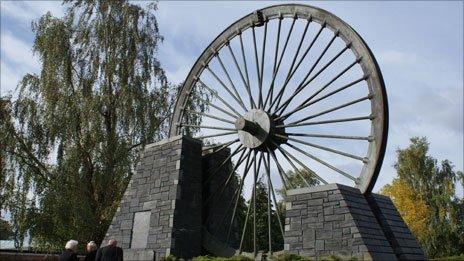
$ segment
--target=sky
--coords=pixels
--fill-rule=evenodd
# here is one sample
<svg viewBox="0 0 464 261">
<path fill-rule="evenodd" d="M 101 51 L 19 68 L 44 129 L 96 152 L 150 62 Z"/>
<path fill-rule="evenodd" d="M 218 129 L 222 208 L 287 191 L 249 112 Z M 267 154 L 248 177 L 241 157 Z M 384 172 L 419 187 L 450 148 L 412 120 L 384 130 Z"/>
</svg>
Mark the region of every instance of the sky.
<svg viewBox="0 0 464 261">
<path fill-rule="evenodd" d="M 430 144 L 430 154 L 439 160 L 448 159 L 453 162 L 457 170 L 464 170 L 463 159 L 464 142 L 463 133 L 463 2 L 425 1 L 400 2 L 394 1 L 377 2 L 359 1 L 329 1 L 325 2 L 311 1 L 310 4 L 324 9 L 336 15 L 352 26 L 365 40 L 376 57 L 383 75 L 388 95 L 390 119 L 387 150 L 382 169 L 374 190 L 377 191 L 395 177 L 396 173 L 393 167 L 396 157 L 396 150 L 407 146 L 412 136 L 426 136 Z M 157 15 L 160 31 L 165 38 L 159 50 L 159 58 L 167 74 L 169 80 L 176 83 L 182 82 L 198 57 L 211 41 L 229 25 L 238 19 L 256 10 L 280 2 L 236 1 L 231 2 L 193 1 L 160 1 Z M 55 16 L 63 16 L 64 8 L 56 1 L 1 1 L 1 95 L 15 94 L 15 87 L 22 75 L 29 72 L 38 72 L 41 64 L 31 51 L 34 35 L 31 30 L 31 21 L 38 18 L 48 10 Z"/>
</svg>

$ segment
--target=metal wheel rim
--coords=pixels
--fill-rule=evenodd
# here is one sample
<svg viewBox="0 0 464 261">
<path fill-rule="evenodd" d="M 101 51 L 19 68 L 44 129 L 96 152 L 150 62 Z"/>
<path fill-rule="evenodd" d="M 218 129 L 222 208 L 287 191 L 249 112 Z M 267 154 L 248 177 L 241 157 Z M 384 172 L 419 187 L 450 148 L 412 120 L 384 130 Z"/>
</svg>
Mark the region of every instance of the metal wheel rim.
<svg viewBox="0 0 464 261">
<path fill-rule="evenodd" d="M 346 42 L 352 42 L 354 48 L 350 48 L 358 57 L 362 55 L 363 59 L 360 63 L 364 71 L 370 74 L 368 82 L 369 87 L 374 91 L 374 99 L 377 101 L 372 103 L 376 107 L 372 109 L 374 114 L 373 125 L 375 135 L 375 139 L 369 147 L 370 160 L 371 164 L 362 171 L 363 175 L 359 178 L 363 181 L 356 186 L 364 193 L 367 194 L 371 192 L 377 179 L 383 160 L 387 141 L 388 125 L 388 104 L 386 91 L 382 75 L 380 69 L 376 60 L 370 49 L 358 33 L 341 19 L 334 15 L 322 9 L 308 5 L 294 4 L 286 4 L 267 7 L 259 10 L 270 19 L 275 19 L 281 12 L 284 16 L 288 16 L 296 14 L 299 18 L 306 19 L 310 17 L 319 23 L 326 22 L 328 27 L 333 31 L 340 30 L 340 36 Z M 203 62 L 211 60 L 214 55 L 213 50 L 221 49 L 229 39 L 237 35 L 237 28 L 242 28 L 242 31 L 250 27 L 256 18 L 254 13 L 251 13 L 231 25 L 220 34 L 205 50 L 195 63 L 188 75 L 179 94 L 171 120 L 170 131 L 170 136 L 175 136 L 180 134 L 180 128 L 174 124 L 181 118 L 182 112 L 181 105 L 186 103 L 188 95 L 195 79 L 196 75 L 200 74 L 203 69 Z"/>
<path fill-rule="evenodd" d="M 256 26 L 260 21 L 260 15 L 269 20 L 282 18 L 288 18 L 297 17 L 297 19 L 308 19 L 319 24 L 325 24 L 326 28 L 334 32 L 338 32 L 338 36 L 349 46 L 348 50 L 354 54 L 359 61 L 356 63 L 360 65 L 365 76 L 369 76 L 365 80 L 369 89 L 371 109 L 370 119 L 371 123 L 371 139 L 369 143 L 367 154 L 367 162 L 363 167 L 360 175 L 355 185 L 363 194 L 369 194 L 372 190 L 379 174 L 385 151 L 387 139 L 388 123 L 388 105 L 386 92 L 383 78 L 376 60 L 368 46 L 356 31 L 338 17 L 324 10 L 307 5 L 295 4 L 284 4 L 263 8 L 240 19 L 226 29 L 208 46 L 195 63 L 181 89 L 176 103 L 173 115 L 171 119 L 170 136 L 175 136 L 182 133 L 180 124 L 184 112 L 183 108 L 188 101 L 191 90 L 211 60 L 214 59 L 216 53 L 225 47 L 228 42 L 242 32 Z"/>
</svg>

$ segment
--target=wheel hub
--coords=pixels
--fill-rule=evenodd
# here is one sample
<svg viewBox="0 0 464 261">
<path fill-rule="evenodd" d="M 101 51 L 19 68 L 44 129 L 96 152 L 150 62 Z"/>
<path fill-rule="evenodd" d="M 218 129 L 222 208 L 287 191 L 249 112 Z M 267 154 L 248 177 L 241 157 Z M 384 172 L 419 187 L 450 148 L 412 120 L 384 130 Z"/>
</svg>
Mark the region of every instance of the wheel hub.
<svg viewBox="0 0 464 261">
<path fill-rule="evenodd" d="M 245 147 L 262 151 L 267 151 L 267 149 L 275 150 L 277 145 L 284 143 L 286 140 L 274 135 L 278 134 L 285 135 L 285 130 L 282 128 L 276 128 L 276 123 L 273 116 L 262 110 L 258 109 L 252 109 L 246 113 L 243 117 L 238 118 L 235 123 L 235 127 L 237 130 L 239 139 Z"/>
</svg>

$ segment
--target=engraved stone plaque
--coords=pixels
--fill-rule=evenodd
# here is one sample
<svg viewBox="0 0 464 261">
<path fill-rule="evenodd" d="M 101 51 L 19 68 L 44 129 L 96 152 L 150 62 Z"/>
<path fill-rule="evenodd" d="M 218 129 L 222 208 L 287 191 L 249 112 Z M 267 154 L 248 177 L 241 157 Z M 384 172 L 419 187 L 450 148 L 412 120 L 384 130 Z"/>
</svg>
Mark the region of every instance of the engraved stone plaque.
<svg viewBox="0 0 464 261">
<path fill-rule="evenodd" d="M 134 220 L 133 224 L 132 233 L 131 247 L 132 249 L 139 248 L 146 248 L 147 244 L 148 235 L 150 224 L 150 220 L 151 212 L 149 211 L 146 211 L 142 212 L 136 212 L 134 216 Z"/>
</svg>

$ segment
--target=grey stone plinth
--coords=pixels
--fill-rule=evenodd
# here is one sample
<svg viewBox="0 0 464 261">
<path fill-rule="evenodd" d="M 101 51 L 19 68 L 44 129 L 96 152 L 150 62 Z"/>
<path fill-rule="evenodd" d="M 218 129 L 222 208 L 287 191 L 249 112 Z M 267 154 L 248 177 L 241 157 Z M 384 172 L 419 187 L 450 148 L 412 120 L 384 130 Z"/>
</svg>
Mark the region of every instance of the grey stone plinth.
<svg viewBox="0 0 464 261">
<path fill-rule="evenodd" d="M 125 249 L 123 253 L 123 260 L 128 261 L 151 261 L 155 260 L 155 253 L 153 250 L 141 249 Z"/>
<path fill-rule="evenodd" d="M 112 237 L 117 240 L 130 260 L 133 256 L 136 260 L 148 258 L 153 254 L 157 260 L 167 255 L 172 254 L 178 257 L 190 258 L 201 254 L 202 206 L 202 165 L 201 142 L 190 138 L 179 136 L 146 146 L 135 173 L 132 177 L 106 235 L 104 243 Z"/>
<path fill-rule="evenodd" d="M 399 260 L 425 260 L 426 258 L 416 239 L 402 219 L 401 216 L 393 204 L 390 198 L 382 195 L 375 194 L 371 194 L 367 199 L 372 210 L 383 230 L 386 237 Z"/>
<path fill-rule="evenodd" d="M 372 193 L 368 201 L 364 195 L 357 189 L 338 184 L 330 184 L 313 188 L 296 189 L 288 191 L 286 199 L 286 213 L 284 247 L 287 251 L 306 256 L 315 257 L 324 256 L 333 254 L 357 257 L 363 260 L 421 260 L 426 259 L 416 241 L 398 214 L 395 208 L 389 199 Z"/>
<path fill-rule="evenodd" d="M 235 179 L 237 178 L 234 173 L 231 177 L 231 172 L 233 167 L 229 157 L 230 153 L 230 149 L 225 149 L 217 153 L 205 153 L 202 160 L 203 166 L 203 225 L 208 234 L 204 239 L 204 246 L 212 246 L 214 241 L 214 245 L 218 246 L 217 242 L 226 242 L 230 247 L 239 248 L 239 243 L 240 235 L 238 227 L 237 219 L 234 219 L 232 225 L 230 220 L 233 214 L 234 204 L 236 199 L 235 194 L 239 181 Z M 211 254 L 223 256 L 227 256 L 222 253 L 231 251 L 227 249 L 215 247 L 207 249 Z M 228 239 L 229 227 L 231 228 L 229 237 Z M 226 185 L 227 180 L 229 180 L 228 184 Z"/>
</svg>

